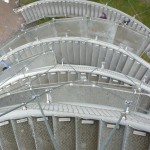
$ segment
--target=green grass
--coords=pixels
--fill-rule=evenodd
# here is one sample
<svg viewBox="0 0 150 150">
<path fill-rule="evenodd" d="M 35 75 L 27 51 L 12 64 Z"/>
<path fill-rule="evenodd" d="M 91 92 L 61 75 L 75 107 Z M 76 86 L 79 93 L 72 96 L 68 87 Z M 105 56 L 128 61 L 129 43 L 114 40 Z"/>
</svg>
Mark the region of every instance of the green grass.
<svg viewBox="0 0 150 150">
<path fill-rule="evenodd" d="M 43 23 L 46 22 L 50 21 L 52 18 L 48 17 L 49 18 L 43 18 L 39 20 L 38 20 L 34 23 L 38 25 Z"/>
<path fill-rule="evenodd" d="M 146 61 L 150 63 L 150 57 L 147 57 L 149 56 L 145 53 L 144 52 L 141 56 L 141 58 L 142 58 Z"/>
<path fill-rule="evenodd" d="M 20 0 L 19 3 L 20 6 L 26 5 L 33 2 L 37 1 L 39 0 Z"/>
<path fill-rule="evenodd" d="M 53 19 L 50 17 L 46 17 L 48 18 L 43 18 L 34 22 L 34 25 L 38 25 L 49 21 Z M 60 19 L 65 17 L 55 17 L 55 19 Z"/>
</svg>

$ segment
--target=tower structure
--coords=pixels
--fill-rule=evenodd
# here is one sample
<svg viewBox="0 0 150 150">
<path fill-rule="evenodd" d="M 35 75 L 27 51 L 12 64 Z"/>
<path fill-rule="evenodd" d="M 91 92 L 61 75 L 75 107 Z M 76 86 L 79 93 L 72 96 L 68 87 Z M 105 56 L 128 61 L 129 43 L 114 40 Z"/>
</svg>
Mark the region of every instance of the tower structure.
<svg viewBox="0 0 150 150">
<path fill-rule="evenodd" d="M 143 52 L 149 53 L 150 49 L 150 29 L 132 17 L 120 11 L 105 5 L 83 0 L 45 0 L 35 2 L 14 10 L 17 13 L 21 13 L 25 21 L 25 26 L 42 18 L 49 17 L 64 17 L 60 19 L 53 19 L 49 22 L 23 30 L 0 48 L 1 56 L 0 60 L 11 64 L 11 68 L 5 70 L 1 73 L 0 80 L 0 113 L 0 144 L 2 150 L 14 150 L 19 149 L 34 150 L 47 150 L 51 149 L 62 150 L 130 150 L 134 149 L 139 150 L 150 150 L 150 117 L 149 113 L 150 103 L 150 65 L 138 56 Z"/>
</svg>

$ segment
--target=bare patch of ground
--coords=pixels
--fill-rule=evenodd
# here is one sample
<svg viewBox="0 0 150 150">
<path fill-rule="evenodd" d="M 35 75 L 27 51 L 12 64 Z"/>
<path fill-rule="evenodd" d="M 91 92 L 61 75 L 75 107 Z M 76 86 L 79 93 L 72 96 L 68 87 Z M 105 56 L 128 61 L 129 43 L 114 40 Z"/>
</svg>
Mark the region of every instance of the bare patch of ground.
<svg viewBox="0 0 150 150">
<path fill-rule="evenodd" d="M 23 18 L 19 15 L 15 14 L 13 10 L 15 8 L 15 4 L 14 0 L 10 0 L 10 3 L 6 3 L 0 0 L 0 43 L 4 42 L 9 38 L 15 34 L 15 32 L 17 32 L 21 27 L 22 22 L 23 24 Z"/>
<path fill-rule="evenodd" d="M 143 1 L 148 4 L 150 5 L 150 0 L 140 0 Z"/>
</svg>

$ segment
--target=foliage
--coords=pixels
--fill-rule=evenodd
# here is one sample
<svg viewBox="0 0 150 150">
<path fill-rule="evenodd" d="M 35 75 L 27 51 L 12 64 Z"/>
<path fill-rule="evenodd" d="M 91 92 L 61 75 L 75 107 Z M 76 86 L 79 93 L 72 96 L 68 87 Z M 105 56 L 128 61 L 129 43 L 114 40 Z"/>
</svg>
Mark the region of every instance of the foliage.
<svg viewBox="0 0 150 150">
<path fill-rule="evenodd" d="M 145 53 L 144 52 L 141 56 L 141 58 L 142 58 L 146 61 L 150 63 L 150 57 Z"/>
<path fill-rule="evenodd" d="M 46 22 L 50 21 L 52 18 L 48 17 L 49 18 L 43 18 L 39 20 L 38 19 L 35 23 L 38 25 L 43 23 Z"/>
<path fill-rule="evenodd" d="M 19 0 L 19 5 L 21 6 L 26 5 L 33 2 L 37 1 L 39 0 Z"/>
</svg>

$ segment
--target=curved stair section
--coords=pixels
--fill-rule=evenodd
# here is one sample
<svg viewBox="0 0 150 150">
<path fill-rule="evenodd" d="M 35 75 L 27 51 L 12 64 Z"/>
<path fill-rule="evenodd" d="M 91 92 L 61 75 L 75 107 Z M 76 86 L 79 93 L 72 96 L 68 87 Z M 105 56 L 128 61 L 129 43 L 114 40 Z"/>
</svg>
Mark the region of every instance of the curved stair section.
<svg viewBox="0 0 150 150">
<path fill-rule="evenodd" d="M 5 54 L 22 45 L 26 44 L 30 42 L 39 41 L 46 38 L 58 37 L 62 37 L 66 36 L 71 37 L 81 37 L 88 38 L 113 44 L 133 52 L 134 53 L 140 56 L 143 51 L 149 51 L 150 38 L 147 37 L 139 33 L 138 33 L 131 29 L 126 27 L 127 26 L 118 25 L 108 21 L 109 20 L 101 20 L 94 18 L 90 19 L 86 18 L 64 18 L 62 19 L 58 19 L 36 26 L 27 29 L 22 31 L 16 36 L 11 39 L 1 46 L 1 51 L 0 49 L 1 54 Z"/>
<path fill-rule="evenodd" d="M 6 69 L 2 66 L 0 69 L 5 70 L 0 72 L 0 150 L 15 150 L 19 149 L 36 150 L 47 150 L 51 149 L 64 150 L 78 150 L 82 149 L 91 150 L 150 150 L 150 65 L 139 57 L 143 52 L 149 54 L 150 36 L 150 29 L 132 17 L 120 11 L 105 5 L 83 0 L 47 0 L 43 1 L 38 1 L 22 7 L 15 10 L 16 13 L 21 13 L 28 24 L 45 17 L 69 17 L 71 18 L 56 19 L 38 26 L 24 30 L 20 33 L 1 46 L 0 55 L 0 60 L 12 65 Z M 107 19 L 101 19 L 102 12 L 107 15 Z M 130 19 L 129 24 L 124 24 L 125 19 Z"/>
<path fill-rule="evenodd" d="M 93 2 L 88 1 L 76 0 L 62 0 L 64 1 L 57 0 L 51 1 L 53 0 L 44 0 L 46 1 L 41 1 L 32 3 L 15 10 L 13 10 L 17 13 L 21 13 L 24 18 L 26 22 L 26 24 L 28 24 L 38 20 L 42 18 L 51 17 L 73 17 L 82 16 L 87 17 L 100 18 L 103 12 L 106 13 L 107 17 L 107 19 L 112 21 L 114 22 L 121 23 L 123 22 L 125 18 L 130 19 L 129 27 L 133 28 L 135 30 L 148 36 L 150 35 L 150 31 L 148 27 L 147 27 L 143 24 L 132 17 L 120 11 L 110 7 L 109 6 Z"/>
<path fill-rule="evenodd" d="M 69 38 L 63 37 L 61 38 L 55 38 L 46 39 L 39 41 L 38 41 L 24 45 L 13 50 L 2 57 L 0 58 L 4 60 L 13 65 L 14 64 L 18 64 L 23 61 L 31 57 L 40 56 L 35 63 L 37 66 L 33 65 L 31 66 L 39 67 L 41 66 L 39 61 L 50 61 L 49 59 L 49 55 L 55 55 L 56 59 L 59 64 L 62 63 L 68 64 L 79 65 L 94 66 L 99 68 L 104 67 L 105 69 L 109 69 L 137 79 L 143 81 L 143 79 L 145 83 L 149 84 L 150 76 L 150 65 L 142 59 L 137 56 L 131 52 L 128 51 L 114 45 L 99 41 L 95 41 L 90 39 L 84 38 L 81 39 L 77 37 L 75 38 Z"/>
<path fill-rule="evenodd" d="M 58 144 L 60 149 L 70 150 L 70 146 L 73 149 L 79 148 L 82 149 L 87 149 L 91 150 L 91 148 L 96 150 L 101 147 L 103 142 L 106 138 L 108 134 L 115 126 L 115 124 L 118 119 L 120 115 L 121 110 L 112 110 L 104 108 L 95 108 L 91 106 L 88 107 L 69 104 L 48 104 L 40 103 L 44 111 L 47 121 Z M 41 113 L 38 109 L 38 105 L 35 104 L 27 106 L 27 110 L 17 110 L 12 113 L 11 116 L 8 113 L 5 117 L 1 117 L 0 130 L 1 132 L 0 137 L 3 139 L 11 138 L 11 142 L 15 143 L 13 147 L 11 143 L 1 139 L 1 148 L 5 150 L 10 147 L 15 149 L 25 148 L 32 149 L 30 148 L 43 149 L 48 150 L 49 148 L 54 149 L 48 134 L 44 123 L 44 119 Z M 148 149 L 149 145 L 150 135 L 150 131 L 146 124 L 143 123 L 143 120 L 149 124 L 150 124 L 149 118 L 142 117 L 138 114 L 130 113 L 127 120 L 122 120 L 120 125 L 117 127 L 116 131 L 106 149 L 120 150 L 121 149 L 135 149 L 139 150 L 144 149 Z M 22 117 L 18 117 L 18 113 L 22 113 Z M 54 116 L 51 114 L 57 114 L 58 114 Z M 32 114 L 32 117 L 29 115 Z"/>
</svg>

